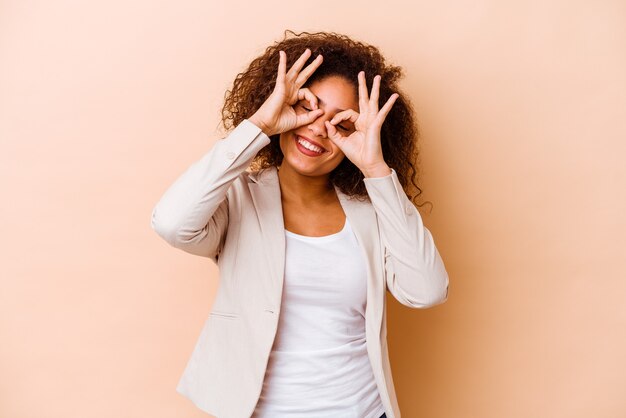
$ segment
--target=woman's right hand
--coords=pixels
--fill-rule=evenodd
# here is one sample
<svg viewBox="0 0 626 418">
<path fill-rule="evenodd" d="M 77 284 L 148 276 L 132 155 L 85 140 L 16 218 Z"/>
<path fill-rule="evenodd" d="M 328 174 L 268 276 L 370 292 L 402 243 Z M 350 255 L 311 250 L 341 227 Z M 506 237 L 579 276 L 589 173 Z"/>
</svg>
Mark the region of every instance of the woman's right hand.
<svg viewBox="0 0 626 418">
<path fill-rule="evenodd" d="M 302 71 L 302 67 L 312 53 L 308 47 L 290 69 L 286 73 L 286 55 L 284 51 L 279 51 L 279 64 L 275 88 L 271 94 L 256 112 L 248 120 L 261 128 L 266 135 L 270 136 L 294 129 L 298 127 L 312 122 L 324 112 L 318 108 L 316 96 L 307 88 L 300 88 L 323 61 L 321 54 Z M 312 110 L 306 113 L 296 112 L 292 106 L 301 100 L 309 100 Z"/>
</svg>

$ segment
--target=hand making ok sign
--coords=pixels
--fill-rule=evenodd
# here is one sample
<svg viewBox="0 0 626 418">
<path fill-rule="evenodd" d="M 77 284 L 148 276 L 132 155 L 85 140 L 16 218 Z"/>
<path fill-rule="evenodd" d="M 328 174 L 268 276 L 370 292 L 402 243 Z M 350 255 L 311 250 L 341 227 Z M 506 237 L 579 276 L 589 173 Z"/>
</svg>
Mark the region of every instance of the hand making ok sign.
<svg viewBox="0 0 626 418">
<path fill-rule="evenodd" d="M 381 126 L 399 94 L 397 93 L 392 94 L 382 108 L 378 110 L 379 91 L 381 76 L 377 74 L 374 78 L 370 97 L 368 94 L 364 70 L 358 73 L 359 112 L 349 109 L 336 114 L 331 121 L 325 121 L 329 139 L 338 146 L 345 155 L 351 161 L 367 176 L 387 175 L 391 172 L 383 158 L 380 137 Z M 355 131 L 348 136 L 343 136 L 334 126 L 346 120 L 350 120 L 355 126 Z"/>
</svg>

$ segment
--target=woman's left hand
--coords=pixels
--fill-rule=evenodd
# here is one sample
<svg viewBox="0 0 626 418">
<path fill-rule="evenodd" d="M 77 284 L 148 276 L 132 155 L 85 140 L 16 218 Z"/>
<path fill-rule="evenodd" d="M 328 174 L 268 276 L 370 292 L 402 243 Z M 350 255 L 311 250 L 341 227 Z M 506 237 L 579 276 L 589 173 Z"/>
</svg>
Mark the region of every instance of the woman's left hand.
<svg viewBox="0 0 626 418">
<path fill-rule="evenodd" d="M 395 100 L 399 97 L 399 93 L 392 94 L 382 108 L 378 109 L 379 90 L 381 75 L 374 76 L 371 98 L 368 94 L 365 77 L 365 73 L 361 71 L 358 75 L 359 113 L 351 109 L 338 113 L 331 120 L 325 122 L 329 139 L 341 149 L 348 159 L 352 162 L 363 172 L 366 177 L 387 175 L 391 172 L 383 157 L 380 136 L 381 127 Z M 341 135 L 335 126 L 345 120 L 349 120 L 354 123 L 355 131 L 348 136 Z"/>
</svg>

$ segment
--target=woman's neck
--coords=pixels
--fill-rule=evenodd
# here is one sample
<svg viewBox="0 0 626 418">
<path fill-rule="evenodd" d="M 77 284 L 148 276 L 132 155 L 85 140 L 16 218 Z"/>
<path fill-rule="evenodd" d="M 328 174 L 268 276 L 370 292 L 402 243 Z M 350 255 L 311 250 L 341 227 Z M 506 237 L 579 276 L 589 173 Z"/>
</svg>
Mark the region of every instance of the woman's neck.
<svg viewBox="0 0 626 418">
<path fill-rule="evenodd" d="M 337 196 L 334 187 L 329 182 L 329 175 L 313 176 L 302 175 L 298 173 L 286 164 L 282 164 L 278 169 L 278 174 L 282 198 L 282 200 L 290 203 L 307 206 L 317 205 L 331 201 L 336 200 Z"/>
</svg>

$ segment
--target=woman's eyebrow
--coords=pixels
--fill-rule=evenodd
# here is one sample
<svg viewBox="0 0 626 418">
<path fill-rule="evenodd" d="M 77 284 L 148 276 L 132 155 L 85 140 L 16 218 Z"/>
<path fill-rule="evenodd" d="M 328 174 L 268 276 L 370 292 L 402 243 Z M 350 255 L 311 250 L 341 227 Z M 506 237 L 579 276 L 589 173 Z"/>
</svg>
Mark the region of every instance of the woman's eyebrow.
<svg viewBox="0 0 626 418">
<path fill-rule="evenodd" d="M 319 104 L 324 104 L 325 102 L 320 98 L 314 94 L 313 94 L 316 98 Z M 346 109 L 335 109 L 339 112 L 342 112 Z"/>
</svg>

